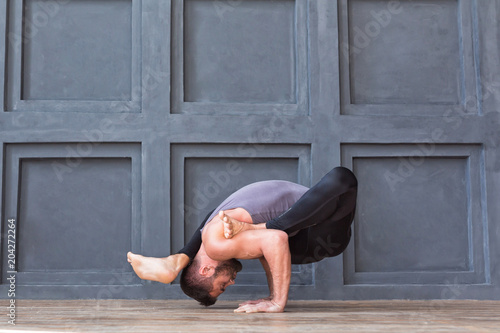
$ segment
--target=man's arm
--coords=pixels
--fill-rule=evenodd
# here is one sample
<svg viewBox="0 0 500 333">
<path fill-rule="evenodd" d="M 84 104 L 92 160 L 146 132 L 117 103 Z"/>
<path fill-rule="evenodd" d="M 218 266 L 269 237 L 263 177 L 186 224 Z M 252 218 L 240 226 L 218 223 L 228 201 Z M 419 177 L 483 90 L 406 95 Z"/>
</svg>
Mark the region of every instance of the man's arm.
<svg viewBox="0 0 500 333">
<path fill-rule="evenodd" d="M 257 304 L 266 301 L 272 300 L 273 298 L 274 293 L 273 288 L 273 282 L 271 273 L 269 265 L 264 257 L 259 258 L 261 264 L 265 271 L 269 289 L 269 295 L 268 297 L 256 300 L 252 300 L 241 303 L 238 305 L 241 307 L 245 305 L 252 304 Z"/>
<path fill-rule="evenodd" d="M 222 261 L 234 258 L 239 259 L 255 259 L 264 257 L 268 264 L 272 279 L 272 283 L 271 287 L 274 293 L 272 299 L 266 302 L 262 302 L 257 304 L 247 304 L 237 309 L 238 312 L 282 312 L 287 302 L 291 273 L 291 257 L 288 244 L 288 235 L 284 232 L 280 230 L 269 230 L 265 229 L 257 230 L 249 230 L 241 233 L 230 239 L 223 238 L 223 225 L 222 221 L 213 221 L 204 228 L 202 238 L 207 255 L 214 260 Z"/>
<path fill-rule="evenodd" d="M 273 280 L 271 272 L 269 265 L 267 261 L 264 257 L 259 258 L 261 264 L 265 271 L 268 284 L 269 288 L 270 296 L 271 300 L 274 294 L 273 285 Z"/>
</svg>

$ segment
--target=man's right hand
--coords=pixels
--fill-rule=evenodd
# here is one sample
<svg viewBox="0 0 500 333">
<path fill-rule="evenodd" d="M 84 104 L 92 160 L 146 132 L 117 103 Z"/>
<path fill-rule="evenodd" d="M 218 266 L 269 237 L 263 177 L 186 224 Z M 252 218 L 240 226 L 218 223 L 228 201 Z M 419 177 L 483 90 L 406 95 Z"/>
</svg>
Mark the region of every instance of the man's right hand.
<svg viewBox="0 0 500 333">
<path fill-rule="evenodd" d="M 280 306 L 280 305 L 271 300 L 262 300 L 261 302 L 254 304 L 244 304 L 248 302 L 246 302 L 234 311 L 236 313 L 255 313 L 259 312 L 272 313 L 279 313 L 284 311 L 284 306 Z"/>
</svg>

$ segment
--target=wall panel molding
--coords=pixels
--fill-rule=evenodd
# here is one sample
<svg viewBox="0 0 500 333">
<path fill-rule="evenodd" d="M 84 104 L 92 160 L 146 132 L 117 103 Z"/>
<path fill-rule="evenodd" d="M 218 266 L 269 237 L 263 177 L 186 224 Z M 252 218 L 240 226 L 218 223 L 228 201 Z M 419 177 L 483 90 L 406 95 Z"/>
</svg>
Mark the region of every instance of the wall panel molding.
<svg viewBox="0 0 500 333">
<path fill-rule="evenodd" d="M 386 1 L 342 0 L 339 3 L 339 41 L 341 88 L 341 113 L 355 115 L 380 115 L 447 116 L 477 115 L 481 113 L 477 96 L 479 74 L 474 54 L 477 46 L 473 39 L 477 29 L 475 1 L 450 0 L 433 3 L 429 1 L 395 2 Z M 452 58 L 459 53 L 459 58 Z M 439 34 L 441 39 L 435 38 Z"/>
<path fill-rule="evenodd" d="M 9 5 L 8 50 L 7 100 L 6 111 L 21 112 L 141 112 L 141 34 L 142 0 L 108 1 L 91 2 L 82 0 L 48 4 L 37 0 L 14 1 L 8 0 Z M 74 19 L 68 20 L 68 16 Z"/>
<path fill-rule="evenodd" d="M 489 254 L 484 248 L 486 218 L 480 204 L 484 201 L 482 145 L 460 144 L 434 145 L 430 144 L 385 145 L 371 144 L 343 144 L 342 149 L 343 165 L 353 169 L 359 180 L 358 210 L 353 225 L 353 240 L 344 254 L 344 283 L 348 285 L 375 284 L 485 284 L 488 280 Z"/>
<path fill-rule="evenodd" d="M 48 143 L 26 143 L 22 144 L 5 144 L 4 177 L 5 181 L 3 193 L 4 207 L 3 221 L 13 217 L 17 222 L 16 234 L 17 245 L 16 268 L 18 285 L 92 285 L 120 283 L 125 279 L 138 282 L 130 266 L 124 258 L 126 250 L 139 251 L 141 234 L 141 190 L 141 147 L 139 143 L 102 144 L 94 147 L 87 143 L 52 144 Z M 99 240 L 103 233 L 115 237 L 108 240 L 107 247 L 102 247 Z M 2 268 L 5 276 L 7 262 L 4 257 Z M 7 245 L 3 244 L 4 252 Z"/>
<path fill-rule="evenodd" d="M 308 96 L 309 92 L 307 42 L 308 0 L 282 0 L 276 1 L 246 0 L 241 2 L 227 3 L 210 2 L 195 0 L 180 0 L 172 3 L 172 89 L 172 113 L 191 114 L 266 114 L 270 112 L 303 115 L 308 114 Z M 245 39 L 237 38 L 246 25 L 254 34 Z M 279 33 L 292 34 L 292 40 L 287 36 L 278 36 Z M 220 39 L 222 33 L 227 34 L 226 38 Z M 288 65 L 282 63 L 285 59 L 289 61 Z M 210 57 L 215 50 L 219 52 Z M 285 13 L 294 16 L 289 18 Z M 241 48 L 248 50 L 242 53 Z"/>
</svg>

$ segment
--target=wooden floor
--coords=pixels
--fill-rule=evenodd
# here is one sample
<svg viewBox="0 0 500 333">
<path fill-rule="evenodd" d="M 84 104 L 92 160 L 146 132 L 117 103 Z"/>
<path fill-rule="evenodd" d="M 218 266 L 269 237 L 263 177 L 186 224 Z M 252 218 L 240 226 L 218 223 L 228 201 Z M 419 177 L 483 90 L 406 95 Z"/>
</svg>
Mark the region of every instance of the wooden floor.
<svg viewBox="0 0 500 333">
<path fill-rule="evenodd" d="M 202 307 L 193 301 L 126 300 L 44 301 L 18 300 L 16 304 L 16 327 L 8 325 L 6 316 L 2 315 L 5 324 L 0 324 L 0 332 L 22 331 L 27 332 L 183 332 L 191 331 L 204 332 L 405 332 L 500 332 L 500 302 L 488 301 L 290 301 L 284 314 L 234 314 L 233 309 L 237 306 L 237 302 L 221 301 L 209 308 Z"/>
</svg>

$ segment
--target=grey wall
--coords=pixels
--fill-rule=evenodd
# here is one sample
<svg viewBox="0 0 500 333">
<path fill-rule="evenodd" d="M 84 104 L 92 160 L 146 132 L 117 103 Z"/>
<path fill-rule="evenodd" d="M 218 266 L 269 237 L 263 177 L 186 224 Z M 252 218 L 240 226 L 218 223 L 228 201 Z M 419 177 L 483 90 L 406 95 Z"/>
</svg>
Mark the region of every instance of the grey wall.
<svg viewBox="0 0 500 333">
<path fill-rule="evenodd" d="M 500 2 L 495 0 L 404 0 L 400 1 L 364 0 L 183 0 L 7 0 L 0 3 L 0 146 L 2 233 L 8 231 L 8 218 L 17 220 L 17 298 L 182 298 L 178 284 L 166 285 L 138 280 L 125 259 L 128 249 L 149 256 L 165 256 L 180 249 L 204 216 L 231 192 L 249 183 L 269 179 L 286 179 L 310 186 L 335 165 L 350 167 L 359 179 L 359 197 L 351 244 L 342 255 L 317 264 L 293 267 L 291 299 L 463 298 L 500 299 L 500 160 L 499 156 L 500 96 Z M 235 285 L 222 297 L 236 299 L 260 296 L 266 292 L 266 281 L 258 262 L 247 261 Z M 2 237 L 0 298 L 7 298 L 7 241 Z"/>
</svg>

